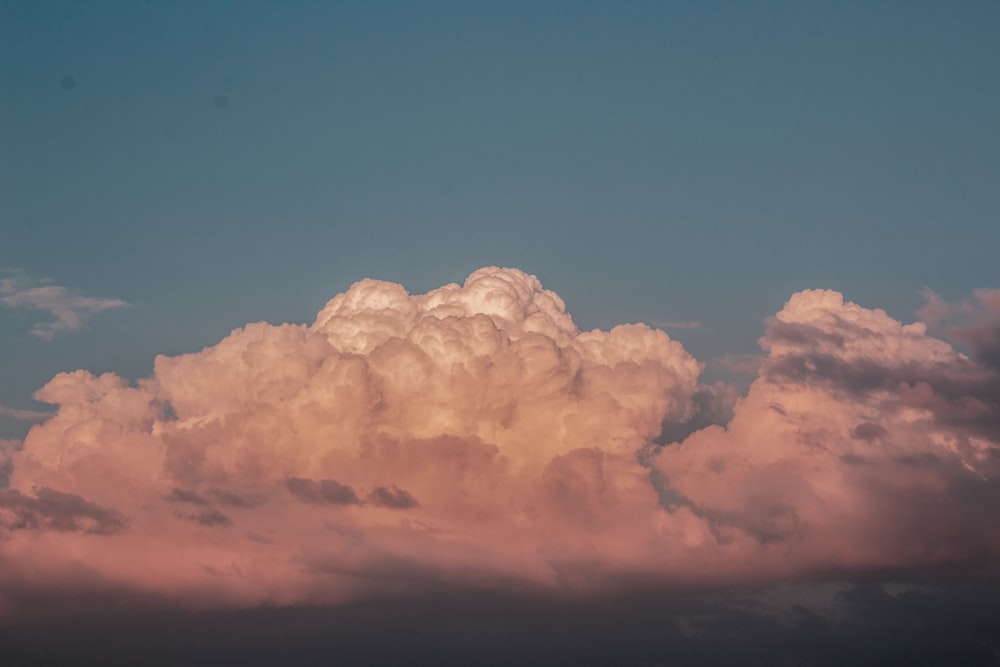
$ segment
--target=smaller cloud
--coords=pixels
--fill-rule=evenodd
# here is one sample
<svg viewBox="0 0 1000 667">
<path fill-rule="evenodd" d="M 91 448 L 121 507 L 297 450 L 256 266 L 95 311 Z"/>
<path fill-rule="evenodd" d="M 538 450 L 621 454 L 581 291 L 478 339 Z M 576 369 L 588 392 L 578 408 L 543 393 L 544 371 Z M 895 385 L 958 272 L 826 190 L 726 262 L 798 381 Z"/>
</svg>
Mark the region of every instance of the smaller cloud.
<svg viewBox="0 0 1000 667">
<path fill-rule="evenodd" d="M 11 408 L 0 405 L 0 417 L 20 421 L 42 421 L 54 415 L 50 412 Z"/>
<path fill-rule="evenodd" d="M 54 319 L 36 323 L 31 330 L 31 334 L 50 341 L 56 334 L 81 330 L 85 320 L 94 314 L 128 306 L 128 302 L 118 299 L 85 296 L 63 286 L 32 280 L 22 271 L 15 271 L 4 278 L 0 278 L 0 305 L 9 308 L 20 308 L 42 312 Z"/>
</svg>

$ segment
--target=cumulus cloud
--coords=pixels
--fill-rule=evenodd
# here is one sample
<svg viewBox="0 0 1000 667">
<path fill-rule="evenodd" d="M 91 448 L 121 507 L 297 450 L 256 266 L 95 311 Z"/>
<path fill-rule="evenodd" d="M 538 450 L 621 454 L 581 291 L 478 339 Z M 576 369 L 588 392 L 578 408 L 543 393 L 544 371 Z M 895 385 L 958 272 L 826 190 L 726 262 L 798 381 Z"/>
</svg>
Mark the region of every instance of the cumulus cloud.
<svg viewBox="0 0 1000 667">
<path fill-rule="evenodd" d="M 997 429 L 1000 394 L 996 370 L 963 355 L 946 342 L 927 336 L 924 323 L 902 325 L 879 310 L 870 310 L 844 300 L 839 293 L 819 290 L 797 293 L 769 324 L 760 346 L 767 352 L 758 378 L 735 407 L 733 419 L 724 427 L 709 427 L 659 451 L 657 465 L 673 492 L 716 533 L 756 558 L 763 557 L 759 544 L 772 544 L 784 553 L 784 566 L 806 569 L 869 568 L 918 568 L 960 563 L 985 566 L 1000 548 L 1000 521 L 997 517 L 1000 486 L 1000 433 Z"/>
<path fill-rule="evenodd" d="M 484 268 L 457 284 L 412 296 L 400 285 L 365 279 L 331 300 L 309 325 L 251 323 L 198 353 L 156 358 L 152 375 L 132 385 L 114 374 L 62 373 L 37 392 L 36 399 L 59 406 L 58 412 L 9 450 L 10 484 L 4 495 L 10 527 L 0 543 L 6 573 L 32 572 L 20 588 L 77 578 L 83 563 L 94 581 L 106 579 L 136 595 L 197 607 L 333 602 L 437 586 L 528 586 L 551 591 L 592 591 L 650 578 L 663 584 L 768 581 L 836 569 L 933 568 L 944 564 L 989 562 L 1000 551 L 996 368 L 928 335 L 924 324 L 905 325 L 825 291 L 799 292 L 767 326 L 758 376 L 745 397 L 728 385 L 699 385 L 701 365 L 665 333 L 637 323 L 581 333 L 558 297 L 529 275 L 513 269 Z M 0 608 L 16 609 L 0 587 Z M 120 522 L 97 523 L 98 510 Z"/>
<path fill-rule="evenodd" d="M 925 290 L 923 294 L 927 300 L 926 305 L 918 312 L 930 325 L 943 328 L 946 334 L 967 346 L 977 360 L 994 369 L 1000 369 L 1000 290 L 979 289 L 974 291 L 973 297 L 955 305 L 950 304 L 930 290 Z"/>
<path fill-rule="evenodd" d="M 0 279 L 0 305 L 9 308 L 20 308 L 39 311 L 54 319 L 36 323 L 31 330 L 31 334 L 50 341 L 56 334 L 81 330 L 86 319 L 95 314 L 109 310 L 125 307 L 128 303 L 119 299 L 85 296 L 60 285 L 48 284 L 46 280 L 40 284 L 31 280 L 21 271 Z"/>
</svg>

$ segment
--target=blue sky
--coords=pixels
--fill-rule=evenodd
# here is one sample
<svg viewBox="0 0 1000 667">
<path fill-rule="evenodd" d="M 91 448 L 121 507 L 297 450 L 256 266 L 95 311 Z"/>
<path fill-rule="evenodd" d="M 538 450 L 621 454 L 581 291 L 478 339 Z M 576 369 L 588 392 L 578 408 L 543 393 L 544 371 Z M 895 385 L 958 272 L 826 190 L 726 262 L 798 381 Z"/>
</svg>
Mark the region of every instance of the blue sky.
<svg viewBox="0 0 1000 667">
<path fill-rule="evenodd" d="M 418 292 L 459 280 L 481 265 L 519 266 L 562 296 L 582 329 L 626 322 L 700 322 L 705 328 L 671 330 L 700 360 L 754 351 L 765 319 L 800 288 L 827 287 L 909 322 L 926 286 L 951 300 L 999 283 L 995 253 L 1000 244 L 1000 5 L 994 2 L 514 3 L 13 2 L 0 1 L 0 272 L 24 285 L 65 287 L 65 294 L 128 302 L 86 318 L 80 329 L 42 337 L 30 333 L 46 313 L 15 306 L 0 308 L 0 407 L 42 409 L 29 396 L 57 372 L 81 368 L 138 377 L 148 374 L 155 355 L 199 350 L 250 320 L 310 322 L 326 300 L 367 276 L 397 281 Z M 21 437 L 29 423 L 0 415 L 0 437 Z"/>
</svg>

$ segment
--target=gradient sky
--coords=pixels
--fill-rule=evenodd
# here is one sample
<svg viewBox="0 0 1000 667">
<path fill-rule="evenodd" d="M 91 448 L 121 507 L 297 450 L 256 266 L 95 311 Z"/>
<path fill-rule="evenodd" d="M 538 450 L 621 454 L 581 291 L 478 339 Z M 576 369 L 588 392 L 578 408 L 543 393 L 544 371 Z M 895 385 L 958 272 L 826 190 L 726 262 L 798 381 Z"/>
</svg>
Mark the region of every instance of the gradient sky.
<svg viewBox="0 0 1000 667">
<path fill-rule="evenodd" d="M 32 652 L 1 627 L 4 613 L 42 610 L 83 576 L 56 556 L 65 547 L 95 572 L 107 610 L 138 608 L 220 610 L 198 597 L 217 583 L 192 565 L 141 573 L 132 566 L 160 542 L 180 562 L 219 564 L 225 554 L 244 553 L 256 588 L 218 582 L 222 610 L 309 601 L 378 600 L 387 571 L 443 600 L 491 577 L 545 588 L 550 564 L 562 590 L 615 579 L 648 576 L 659 586 L 763 585 L 872 582 L 889 569 L 935 585 L 958 572 L 995 591 L 1000 544 L 1000 270 L 1000 3 L 990 2 L 87 2 L 0 0 L 0 570 L 0 650 Z M 839 594 L 837 616 L 882 619 L 935 599 L 1000 643 L 1000 630 L 961 588 L 907 589 L 900 597 L 860 585 Z M 679 660 L 724 660 L 708 640 L 761 620 L 753 604 L 729 598 L 654 611 L 674 617 Z M 869 647 L 873 635 L 919 631 L 874 623 L 828 625 L 821 643 Z M 475 475 L 496 485 L 477 524 L 446 494 Z M 366 458 L 319 459 L 308 438 L 374 443 Z M 334 514 L 358 551 L 331 556 L 314 530 Z M 439 520 L 442 533 L 469 531 L 468 552 L 416 530 Z M 288 563 L 319 552 L 302 570 L 264 567 L 280 548 Z M 510 344 L 493 348 L 490 371 L 475 365 L 494 333 Z M 386 343 L 386 335 L 418 340 L 422 358 Z M 39 584 L 16 569 L 37 548 Z M 227 337 L 248 322 L 313 324 L 311 328 L 252 327 Z M 336 423 L 315 423 L 315 404 L 339 411 Z M 362 390 L 375 376 L 384 395 L 370 406 Z M 785 595 L 783 614 L 819 589 Z M 172 452 L 157 472 L 152 442 Z M 413 368 L 426 370 L 424 391 L 412 388 Z M 489 459 L 493 444 L 521 469 Z M 688 620 L 706 614 L 720 623 L 693 629 Z M 429 483 L 421 465 L 455 483 Z M 614 599 L 593 613 L 617 615 Z"/>
<path fill-rule="evenodd" d="M 152 355 L 197 350 L 250 320 L 306 322 L 329 297 L 365 276 L 397 281 L 417 293 L 456 280 L 483 265 L 515 266 L 537 275 L 566 300 L 582 329 L 624 322 L 700 322 L 705 331 L 673 330 L 700 358 L 755 351 L 763 320 L 799 288 L 828 287 L 908 321 L 922 301 L 916 291 L 928 287 L 951 300 L 996 283 L 995 250 L 1000 244 L 1000 45 L 996 2 L 770 3 L 516 3 L 3 2 L 0 13 L 0 269 L 19 269 L 83 295 L 126 300 L 132 307 L 96 316 L 78 333 L 46 342 L 28 334 L 37 312 L 0 310 L 0 406 L 37 409 L 29 395 L 57 371 L 80 368 L 139 376 L 149 372 Z M 23 434 L 23 425 L 2 421 L 4 435 Z"/>
</svg>

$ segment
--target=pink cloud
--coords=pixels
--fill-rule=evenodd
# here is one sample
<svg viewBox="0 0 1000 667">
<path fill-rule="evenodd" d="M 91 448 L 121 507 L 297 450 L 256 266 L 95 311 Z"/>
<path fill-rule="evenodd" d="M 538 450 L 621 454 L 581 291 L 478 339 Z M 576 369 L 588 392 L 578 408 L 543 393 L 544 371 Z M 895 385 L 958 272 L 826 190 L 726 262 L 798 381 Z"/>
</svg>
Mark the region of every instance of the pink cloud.
<svg viewBox="0 0 1000 667">
<path fill-rule="evenodd" d="M 864 309 L 832 292 L 812 291 L 796 294 L 770 323 L 761 344 L 767 353 L 760 374 L 726 426 L 703 429 L 678 446 L 664 448 L 656 459 L 660 470 L 682 502 L 755 559 L 770 548 L 781 549 L 785 571 L 894 568 L 902 570 L 958 563 L 980 565 L 1000 548 L 1000 522 L 995 517 L 1000 444 L 997 374 L 955 351 L 947 342 L 928 337 L 922 324 L 901 325 L 879 310 Z"/>
<path fill-rule="evenodd" d="M 50 412 L 12 408 L 0 405 L 0 417 L 21 421 L 41 421 L 54 415 Z"/>
<path fill-rule="evenodd" d="M 311 325 L 252 323 L 198 353 L 156 358 L 153 375 L 132 385 L 112 374 L 62 373 L 35 395 L 59 410 L 8 452 L 10 483 L 0 501 L 9 528 L 0 542 L 5 577 L 39 588 L 85 576 L 146 599 L 192 608 L 335 602 L 441 584 L 482 587 L 518 585 L 579 592 L 612 587 L 625 576 L 687 585 L 773 581 L 824 571 L 931 568 L 949 564 L 980 564 L 999 553 L 997 370 L 928 335 L 923 324 L 904 325 L 825 290 L 797 293 L 768 325 L 757 378 L 745 397 L 728 385 L 700 386 L 701 365 L 665 333 L 637 323 L 581 333 L 557 295 L 517 269 L 485 268 L 456 283 L 417 296 L 394 284 L 365 279 L 328 302 Z M 17 609 L 0 584 L 0 609 Z"/>
</svg>

